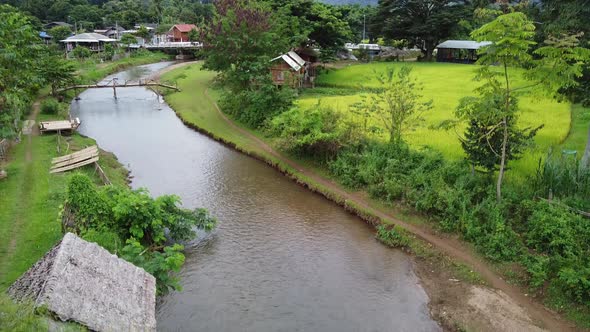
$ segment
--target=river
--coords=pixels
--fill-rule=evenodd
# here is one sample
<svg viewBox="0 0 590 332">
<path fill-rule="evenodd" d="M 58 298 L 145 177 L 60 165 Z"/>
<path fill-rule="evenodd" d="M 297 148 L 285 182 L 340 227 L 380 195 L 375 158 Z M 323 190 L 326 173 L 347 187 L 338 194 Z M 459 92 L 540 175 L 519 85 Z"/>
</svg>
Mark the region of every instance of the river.
<svg viewBox="0 0 590 332">
<path fill-rule="evenodd" d="M 132 188 L 147 187 L 153 195 L 178 194 L 187 208 L 205 207 L 219 220 L 219 226 L 212 234 L 202 237 L 187 246 L 186 263 L 180 274 L 183 291 L 171 293 L 160 299 L 157 310 L 158 331 L 436 331 L 441 329 L 428 315 L 428 298 L 414 273 L 412 259 L 402 252 L 385 247 L 374 239 L 374 232 L 361 220 L 329 201 L 299 186 L 263 163 L 241 154 L 209 138 L 186 127 L 166 104 L 158 100 L 153 92 L 143 88 L 117 89 L 118 99 L 114 99 L 112 89 L 94 89 L 82 92 L 80 101 L 72 101 L 72 115 L 81 118 L 80 133 L 95 139 L 101 148 L 113 152 L 132 173 Z M 171 64 L 167 62 L 134 68 L 107 78 L 117 77 L 120 81 L 155 72 Z"/>
</svg>

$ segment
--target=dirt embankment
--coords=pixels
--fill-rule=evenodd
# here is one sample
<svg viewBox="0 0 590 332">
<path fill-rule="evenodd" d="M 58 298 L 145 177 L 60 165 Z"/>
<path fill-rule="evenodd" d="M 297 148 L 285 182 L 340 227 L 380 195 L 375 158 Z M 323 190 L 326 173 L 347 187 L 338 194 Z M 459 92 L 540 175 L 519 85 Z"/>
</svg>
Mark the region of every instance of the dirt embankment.
<svg viewBox="0 0 590 332">
<path fill-rule="evenodd" d="M 416 270 L 430 298 L 430 308 L 433 318 L 440 322 L 445 330 L 490 331 L 576 331 L 574 326 L 529 297 L 519 288 L 508 283 L 465 245 L 455 238 L 441 237 L 426 226 L 421 226 L 403 221 L 387 211 L 372 207 L 367 197 L 360 193 L 349 193 L 336 183 L 318 174 L 314 170 L 280 154 L 265 142 L 247 130 L 238 126 L 224 114 L 206 92 L 205 93 L 223 120 L 228 126 L 253 142 L 263 151 L 263 155 L 239 148 L 236 143 L 222 138 L 179 116 L 186 125 L 237 150 L 260 160 L 275 168 L 298 183 L 346 208 L 347 210 L 373 225 L 384 222 L 397 224 L 427 243 L 452 260 L 465 264 L 482 277 L 490 287 L 476 286 L 457 280 L 450 268 L 440 266 L 432 261 L 417 259 Z M 166 69 L 168 71 L 191 63 L 180 63 Z M 271 158 L 278 160 L 282 165 L 275 163 Z"/>
</svg>

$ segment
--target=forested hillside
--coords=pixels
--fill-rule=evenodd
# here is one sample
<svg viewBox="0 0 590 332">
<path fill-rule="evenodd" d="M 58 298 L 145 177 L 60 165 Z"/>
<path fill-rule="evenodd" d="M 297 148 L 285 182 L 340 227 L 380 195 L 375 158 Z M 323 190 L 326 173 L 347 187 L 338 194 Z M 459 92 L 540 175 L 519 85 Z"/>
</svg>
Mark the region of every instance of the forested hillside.
<svg viewBox="0 0 590 332">
<path fill-rule="evenodd" d="M 379 0 L 321 0 L 321 3 L 322 2 L 333 5 L 339 5 L 358 4 L 364 6 L 373 6 L 377 5 L 378 1 Z"/>
</svg>

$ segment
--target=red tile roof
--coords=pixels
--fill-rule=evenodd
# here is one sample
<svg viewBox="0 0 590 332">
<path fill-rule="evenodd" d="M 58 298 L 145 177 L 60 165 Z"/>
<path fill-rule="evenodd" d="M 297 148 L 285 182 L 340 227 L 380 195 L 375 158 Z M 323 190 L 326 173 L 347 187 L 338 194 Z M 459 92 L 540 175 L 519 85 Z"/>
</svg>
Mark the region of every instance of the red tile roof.
<svg viewBox="0 0 590 332">
<path fill-rule="evenodd" d="M 194 29 L 197 29 L 196 25 L 192 24 L 175 24 L 171 29 L 172 31 L 175 27 L 176 28 L 181 32 L 189 32 Z"/>
</svg>

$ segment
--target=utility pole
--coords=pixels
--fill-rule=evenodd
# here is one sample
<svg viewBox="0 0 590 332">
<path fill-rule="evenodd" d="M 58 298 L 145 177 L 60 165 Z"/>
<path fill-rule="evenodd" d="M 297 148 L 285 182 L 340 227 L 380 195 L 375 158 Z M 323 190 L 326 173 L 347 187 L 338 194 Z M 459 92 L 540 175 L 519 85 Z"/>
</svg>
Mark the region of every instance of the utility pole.
<svg viewBox="0 0 590 332">
<path fill-rule="evenodd" d="M 366 38 L 366 14 L 363 14 L 363 43 Z"/>
</svg>

